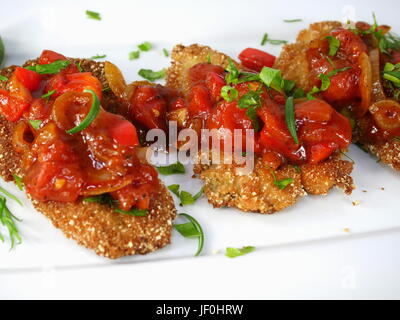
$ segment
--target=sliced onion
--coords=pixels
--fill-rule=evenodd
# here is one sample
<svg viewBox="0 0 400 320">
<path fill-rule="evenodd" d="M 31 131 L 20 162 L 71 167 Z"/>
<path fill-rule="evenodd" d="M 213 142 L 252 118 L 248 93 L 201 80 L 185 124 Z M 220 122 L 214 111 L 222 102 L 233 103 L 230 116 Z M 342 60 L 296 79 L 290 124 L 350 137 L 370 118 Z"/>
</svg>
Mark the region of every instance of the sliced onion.
<svg viewBox="0 0 400 320">
<path fill-rule="evenodd" d="M 110 62 L 106 61 L 104 71 L 105 69 L 105 77 L 107 81 L 110 88 L 116 97 L 122 100 L 123 101 L 128 101 L 126 94 L 126 88 L 127 86 L 124 78 L 121 71 L 120 70 L 117 66 Z"/>
<path fill-rule="evenodd" d="M 182 108 L 168 112 L 167 119 L 168 117 L 168 121 L 176 121 L 177 123 L 178 128 L 185 128 L 189 116 L 187 108 Z"/>
<path fill-rule="evenodd" d="M 370 59 L 367 54 L 363 52 L 359 58 L 359 62 L 361 70 L 360 84 L 361 102 L 358 108 L 354 110 L 354 117 L 361 118 L 367 112 L 369 107 L 370 107 L 371 101 L 372 77 L 372 71 Z"/>
<path fill-rule="evenodd" d="M 378 48 L 370 50 L 370 58 L 372 74 L 372 102 L 375 102 L 386 99 L 386 96 L 384 92 L 381 80 L 380 58 L 380 52 Z"/>
<path fill-rule="evenodd" d="M 32 134 L 33 136 L 33 133 L 31 129 L 28 124 L 24 121 L 20 121 L 16 126 L 13 133 L 12 141 L 13 147 L 16 152 L 21 153 L 29 152 L 30 150 L 31 142 L 27 141 L 26 138 L 27 134 Z"/>
<path fill-rule="evenodd" d="M 90 168 L 85 172 L 87 176 L 85 180 L 90 181 L 86 183 L 86 188 L 82 191 L 80 195 L 87 196 L 92 196 L 112 192 L 120 189 L 132 183 L 133 179 L 131 176 L 126 176 L 116 179 L 115 176 L 106 169 L 95 169 Z"/>
<path fill-rule="evenodd" d="M 377 102 L 372 105 L 369 109 L 377 125 L 382 129 L 390 132 L 394 132 L 400 130 L 400 104 L 393 100 L 387 100 L 382 100 Z"/>
</svg>

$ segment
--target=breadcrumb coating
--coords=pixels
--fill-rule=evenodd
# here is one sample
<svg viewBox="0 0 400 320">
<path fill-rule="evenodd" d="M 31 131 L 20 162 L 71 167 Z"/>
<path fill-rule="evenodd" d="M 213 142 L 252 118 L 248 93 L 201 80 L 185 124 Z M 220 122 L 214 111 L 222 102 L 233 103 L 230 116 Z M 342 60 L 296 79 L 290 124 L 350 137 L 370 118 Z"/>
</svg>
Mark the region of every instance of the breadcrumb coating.
<svg viewBox="0 0 400 320">
<path fill-rule="evenodd" d="M 238 175 L 233 165 L 219 164 L 204 165 L 198 164 L 194 167 L 195 176 L 204 181 L 204 192 L 210 203 L 215 207 L 233 207 L 245 212 L 256 212 L 264 214 L 270 214 L 284 209 L 294 204 L 302 197 L 308 194 L 326 194 L 335 186 L 343 189 L 346 194 L 350 194 L 354 188 L 353 180 L 350 175 L 353 167 L 353 163 L 332 157 L 324 162 L 316 165 L 301 165 L 299 173 L 295 167 L 289 165 L 281 167 L 275 172 L 277 180 L 292 178 L 293 182 L 282 190 L 275 185 L 271 169 L 265 166 L 260 159 L 256 158 L 254 171 L 248 175 Z M 187 94 L 189 86 L 187 76 L 189 68 L 198 63 L 207 62 L 209 55 L 213 64 L 217 64 L 225 67 L 229 57 L 206 46 L 196 44 L 189 46 L 177 45 L 172 52 L 172 63 L 167 73 L 167 84 Z"/>
<path fill-rule="evenodd" d="M 176 215 L 173 199 L 165 186 L 160 183 L 161 187 L 156 197 L 151 200 L 149 214 L 144 217 L 138 217 L 117 213 L 107 205 L 79 200 L 73 203 L 68 203 L 51 201 L 43 202 L 31 200 L 35 208 L 49 218 L 54 226 L 62 230 L 67 237 L 73 239 L 79 244 L 95 251 L 98 255 L 113 259 L 128 255 L 139 254 L 147 254 L 163 247 L 171 242 L 172 222 Z M 21 156 L 15 152 L 12 146 L 12 135 L 16 124 L 8 121 L 0 115 L 0 175 L 7 181 L 13 181 L 13 173 L 23 177 L 21 163 Z M 84 71 L 93 73 L 102 82 L 103 88 L 108 88 L 104 75 L 104 64 L 86 59 L 73 59 L 74 63 L 79 63 Z M 117 111 L 118 102 L 111 91 L 105 91 L 102 101 L 102 107 L 111 112 Z M 15 67 L 11 66 L 0 71 L 1 75 L 10 77 Z M 24 65 L 34 65 L 38 60 L 30 60 Z M 1 89 L 6 87 L 6 82 L 0 82 Z"/>
</svg>

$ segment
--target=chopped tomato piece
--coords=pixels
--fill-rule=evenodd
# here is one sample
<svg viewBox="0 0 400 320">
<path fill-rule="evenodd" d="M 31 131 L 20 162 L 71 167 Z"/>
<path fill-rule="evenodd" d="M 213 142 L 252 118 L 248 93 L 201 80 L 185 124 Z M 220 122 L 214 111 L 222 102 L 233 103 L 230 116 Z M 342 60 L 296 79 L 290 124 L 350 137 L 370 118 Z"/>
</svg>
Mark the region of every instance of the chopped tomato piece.
<svg viewBox="0 0 400 320">
<path fill-rule="evenodd" d="M 24 112 L 24 118 L 28 119 L 29 120 L 42 120 L 46 119 L 49 115 L 51 110 L 50 107 L 51 107 L 49 103 L 46 99 L 42 98 L 38 98 L 33 101 L 29 108 L 29 109 Z"/>
<path fill-rule="evenodd" d="M 31 91 L 34 91 L 38 89 L 40 84 L 41 78 L 39 74 L 37 72 L 29 70 L 24 68 L 18 67 L 17 66 L 14 72 L 14 73 L 16 77 L 25 87 Z"/>
<path fill-rule="evenodd" d="M 313 145 L 312 146 L 308 148 L 308 155 L 307 153 L 308 158 L 308 162 L 311 164 L 315 164 L 320 162 L 329 157 L 338 147 L 337 145 L 333 143 L 325 142 L 326 143 L 321 143 Z"/>
<path fill-rule="evenodd" d="M 4 90 L 0 90 L 0 111 L 3 116 L 9 121 L 14 122 L 18 121 L 21 117 L 24 111 L 29 108 L 30 102 L 22 99 L 16 95 Z"/>
<path fill-rule="evenodd" d="M 49 50 L 44 50 L 41 55 L 39 59 L 39 64 L 42 65 L 49 64 L 59 60 L 67 60 L 67 58 L 63 55 L 53 51 Z"/>
<path fill-rule="evenodd" d="M 188 110 L 192 116 L 196 116 L 205 113 L 205 114 L 209 113 L 212 107 L 212 104 L 208 90 L 204 86 L 200 85 L 197 85 L 192 88 L 191 93 L 189 100 Z"/>
<path fill-rule="evenodd" d="M 192 67 L 189 71 L 189 81 L 191 86 L 194 86 L 204 84 L 209 73 L 213 73 L 222 76 L 224 75 L 225 71 L 221 66 L 214 65 L 209 63 L 199 63 Z"/>
<path fill-rule="evenodd" d="M 120 120 L 122 121 L 118 121 L 111 126 L 109 130 L 110 130 L 110 134 L 113 139 L 118 143 L 121 145 L 133 147 L 139 145 L 139 142 L 136 129 L 132 123 L 126 120 Z"/>
<path fill-rule="evenodd" d="M 243 66 L 247 68 L 255 71 L 260 72 L 263 67 L 271 67 L 275 64 L 276 57 L 264 51 L 252 48 L 247 48 L 240 53 L 239 58 L 241 61 Z"/>
<path fill-rule="evenodd" d="M 392 58 L 391 62 L 394 64 L 400 63 L 400 51 L 393 51 L 392 54 Z"/>
<path fill-rule="evenodd" d="M 325 122 L 329 121 L 334 110 L 329 104 L 322 100 L 311 100 L 303 102 L 299 104 L 296 104 L 295 109 L 295 113 L 296 119 L 310 120 L 311 121 Z"/>
<path fill-rule="evenodd" d="M 148 128 L 149 129 L 154 129 L 158 128 L 166 130 L 166 122 L 165 113 L 166 115 L 167 102 L 165 98 L 162 94 L 157 87 L 144 85 L 137 87 L 131 99 L 131 107 L 129 111 L 132 118 Z"/>
<path fill-rule="evenodd" d="M 214 72 L 209 72 L 206 77 L 205 82 L 205 84 L 214 102 L 220 101 L 222 99 L 221 96 L 221 90 L 226 84 L 226 82 L 223 76 Z"/>
</svg>

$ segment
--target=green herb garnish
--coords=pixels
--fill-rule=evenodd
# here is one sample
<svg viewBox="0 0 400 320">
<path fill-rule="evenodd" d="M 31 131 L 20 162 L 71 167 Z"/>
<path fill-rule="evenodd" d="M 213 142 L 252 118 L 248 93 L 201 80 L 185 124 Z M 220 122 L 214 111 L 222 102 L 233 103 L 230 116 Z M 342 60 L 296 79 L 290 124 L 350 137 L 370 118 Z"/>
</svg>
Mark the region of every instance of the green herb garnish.
<svg viewBox="0 0 400 320">
<path fill-rule="evenodd" d="M 171 185 L 167 188 L 179 198 L 181 202 L 180 204 L 181 206 L 193 204 L 194 203 L 202 196 L 203 192 L 203 188 L 197 193 L 194 195 L 186 191 L 180 191 L 180 186 L 177 184 L 173 184 L 175 185 Z"/>
<path fill-rule="evenodd" d="M 167 49 L 163 48 L 163 53 L 165 57 L 169 57 L 169 53 Z"/>
<path fill-rule="evenodd" d="M 69 66 L 71 62 L 67 60 L 58 60 L 54 62 L 49 64 L 30 66 L 26 67 L 26 69 L 37 72 L 37 73 L 42 74 L 55 74 L 60 72 L 60 70 L 64 69 Z"/>
<path fill-rule="evenodd" d="M 290 23 L 301 22 L 304 20 L 300 19 L 284 19 L 283 21 L 287 23 Z"/>
<path fill-rule="evenodd" d="M 284 79 L 282 78 L 281 71 L 279 70 L 267 67 L 264 67 L 261 71 L 259 75 L 260 78 L 263 83 L 268 87 L 280 92 L 282 92 L 284 87 Z"/>
<path fill-rule="evenodd" d="M 340 47 L 341 44 L 339 40 L 335 37 L 331 36 L 327 36 L 326 39 L 328 40 L 329 46 L 329 56 L 335 56 Z"/>
<path fill-rule="evenodd" d="M 286 99 L 285 110 L 285 118 L 288 129 L 293 138 L 295 143 L 297 144 L 299 143 L 297 135 L 295 118 L 294 101 L 293 97 L 289 97 Z"/>
<path fill-rule="evenodd" d="M 136 216 L 141 217 L 147 216 L 148 212 L 148 210 L 140 210 L 136 208 L 132 208 L 131 210 L 127 211 L 126 211 L 119 209 L 115 209 L 114 211 L 118 213 L 124 214 L 132 216 Z"/>
<path fill-rule="evenodd" d="M 255 91 L 249 91 L 249 92 L 242 96 L 238 101 L 238 107 L 241 109 L 247 109 L 246 114 L 252 122 L 254 130 L 257 132 L 260 130 L 260 125 L 256 110 L 261 104 L 261 100 L 260 93 Z"/>
<path fill-rule="evenodd" d="M 319 77 L 321 81 L 321 87 L 319 88 L 315 86 L 312 89 L 307 95 L 308 100 L 312 100 L 314 99 L 313 95 L 320 92 L 325 91 L 330 87 L 331 82 L 330 78 L 336 75 L 340 72 L 342 72 L 351 69 L 351 67 L 346 67 L 342 68 L 333 70 L 327 74 L 319 74 Z"/>
<path fill-rule="evenodd" d="M 24 185 L 23 178 L 15 174 L 11 175 L 13 176 L 14 181 L 16 185 L 19 189 L 19 190 L 23 191 Z"/>
<path fill-rule="evenodd" d="M 100 13 L 88 10 L 86 10 L 87 19 L 88 18 L 96 20 L 101 20 L 101 18 Z"/>
<path fill-rule="evenodd" d="M 262 39 L 261 45 L 266 45 L 264 44 L 268 43 L 272 45 L 279 45 L 286 44 L 289 42 L 285 40 L 279 40 L 269 39 L 269 35 L 266 33 L 265 33 Z"/>
<path fill-rule="evenodd" d="M 203 249 L 204 243 L 204 233 L 200 225 L 196 219 L 189 215 L 184 213 L 182 213 L 178 215 L 184 217 L 189 221 L 189 223 L 181 224 L 175 224 L 174 227 L 181 235 L 187 238 L 198 238 L 198 248 L 196 253 L 195 256 L 199 256 Z"/>
<path fill-rule="evenodd" d="M 153 71 L 149 69 L 140 69 L 138 73 L 140 76 L 150 81 L 154 81 L 156 80 L 165 78 L 166 74 L 166 71 L 167 70 L 163 69 L 159 71 Z"/>
<path fill-rule="evenodd" d="M 56 91 L 57 90 L 52 90 L 48 92 L 47 93 L 42 95 L 41 98 L 46 99 L 50 99 L 50 98 Z"/>
<path fill-rule="evenodd" d="M 233 61 L 229 59 L 228 61 L 228 65 L 226 69 L 227 74 L 225 78 L 227 85 L 233 84 L 237 84 L 238 82 L 239 72 Z"/>
<path fill-rule="evenodd" d="M 85 72 L 84 71 L 81 65 L 81 61 L 77 64 L 75 64 L 79 71 L 79 72 L 83 73 L 81 72 Z"/>
<path fill-rule="evenodd" d="M 18 221 L 22 221 L 21 220 L 14 216 L 11 212 L 7 206 L 6 201 L 7 200 L 4 196 L 0 196 L 0 222 L 3 226 L 7 228 L 9 233 L 9 237 L 11 242 L 11 248 L 9 249 L 13 249 L 16 241 L 19 245 L 22 241 L 21 236 L 20 236 L 14 220 Z M 4 238 L 2 234 L 0 232 L 0 239 L 3 243 L 4 242 Z"/>
<path fill-rule="evenodd" d="M 276 186 L 281 190 L 283 190 L 295 180 L 292 178 L 288 178 L 280 180 L 278 180 L 274 171 L 272 170 L 271 169 L 271 173 L 273 177 L 274 182 L 273 180 L 275 186 Z"/>
<path fill-rule="evenodd" d="M 163 175 L 183 174 L 185 173 L 185 168 L 183 164 L 179 162 L 166 166 L 164 166 L 156 167 L 159 173 Z"/>
<path fill-rule="evenodd" d="M 139 58 L 140 56 L 140 52 L 139 50 L 137 51 L 133 51 L 129 53 L 129 60 L 134 60 Z"/>
<path fill-rule="evenodd" d="M 237 99 L 238 97 L 238 93 L 237 89 L 234 88 L 230 86 L 223 86 L 221 90 L 221 96 L 225 101 L 230 102 L 231 102 Z"/>
<path fill-rule="evenodd" d="M 74 134 L 83 130 L 87 128 L 94 120 L 97 116 L 100 111 L 100 103 L 99 99 L 97 95 L 93 90 L 89 89 L 85 89 L 84 92 L 89 93 L 92 95 L 92 105 L 89 112 L 79 125 L 67 131 L 67 133 L 72 134 Z"/>
<path fill-rule="evenodd" d="M 11 199 L 15 201 L 22 206 L 23 206 L 22 202 L 15 196 L 6 190 L 4 188 L 0 187 L 0 192 L 2 193 Z"/>
<path fill-rule="evenodd" d="M 42 124 L 42 121 L 40 120 L 29 120 L 29 122 L 34 129 L 37 130 L 39 129 L 41 124 Z"/>
<path fill-rule="evenodd" d="M 240 248 L 236 248 L 230 247 L 226 248 L 226 253 L 225 255 L 230 258 L 235 258 L 252 252 L 256 249 L 255 248 L 254 246 L 247 246 L 245 247 Z"/>
<path fill-rule="evenodd" d="M 8 81 L 8 78 L 2 75 L 0 75 L 0 81 Z"/>
<path fill-rule="evenodd" d="M 391 63 L 386 63 L 383 70 L 382 75 L 383 78 L 389 81 L 395 86 L 399 88 L 400 88 L 400 63 L 399 63 L 395 65 Z"/>
<path fill-rule="evenodd" d="M 152 49 L 152 45 L 151 43 L 146 41 L 146 42 L 143 43 L 138 45 L 139 50 L 144 51 L 148 51 Z"/>
<path fill-rule="evenodd" d="M 112 197 L 110 194 L 106 193 L 104 194 L 102 194 L 90 197 L 87 197 L 82 200 L 85 202 L 90 202 L 88 203 L 96 202 L 101 204 L 108 205 L 111 207 L 116 207 L 114 206 L 118 205 L 118 201 L 113 198 Z"/>
<path fill-rule="evenodd" d="M 99 54 L 96 55 L 91 57 L 90 59 L 97 60 L 98 59 L 102 59 L 106 58 L 107 55 L 103 54 L 105 55 L 97 55 Z"/>
</svg>

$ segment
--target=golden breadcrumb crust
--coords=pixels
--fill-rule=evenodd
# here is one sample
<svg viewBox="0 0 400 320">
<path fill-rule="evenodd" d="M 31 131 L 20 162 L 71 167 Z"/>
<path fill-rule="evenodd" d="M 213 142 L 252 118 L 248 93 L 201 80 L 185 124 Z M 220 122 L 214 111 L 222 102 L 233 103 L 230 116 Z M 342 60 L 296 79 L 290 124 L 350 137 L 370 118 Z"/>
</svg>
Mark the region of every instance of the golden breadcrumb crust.
<svg viewBox="0 0 400 320">
<path fill-rule="evenodd" d="M 172 222 L 176 215 L 173 199 L 165 186 L 161 184 L 161 187 L 156 197 L 151 201 L 149 213 L 146 217 L 138 217 L 115 213 L 113 209 L 106 205 L 81 201 L 66 203 L 51 201 L 43 202 L 31 200 L 35 208 L 49 218 L 54 225 L 62 230 L 67 237 L 73 239 L 87 248 L 95 251 L 98 255 L 113 259 L 128 255 L 149 253 L 161 248 L 170 243 L 172 228 Z M 13 173 L 22 176 L 21 161 L 20 155 L 14 151 L 11 140 L 15 124 L 6 120 L 0 116 L 0 175 L 7 181 L 13 181 Z M 85 59 L 75 59 L 74 62 L 80 62 L 84 71 L 90 71 L 101 80 L 103 87 L 107 87 L 103 69 L 104 64 Z M 102 105 L 109 111 L 115 110 L 117 103 L 115 98 L 110 91 L 105 91 Z M 0 74 L 9 77 L 12 73 L 15 66 L 1 70 Z M 34 65 L 36 61 L 27 61 L 27 65 Z M 4 82 L 0 85 L 4 88 L 6 84 Z"/>
<path fill-rule="evenodd" d="M 284 166 L 275 171 L 277 180 L 292 178 L 293 182 L 282 191 L 275 185 L 271 170 L 256 159 L 253 173 L 246 175 L 238 175 L 233 165 L 218 164 L 204 165 L 197 164 L 194 168 L 196 176 L 204 181 L 204 192 L 210 203 L 215 207 L 234 207 L 246 212 L 248 211 L 266 214 L 274 213 L 294 204 L 299 198 L 308 194 L 326 194 L 335 186 L 343 189 L 349 195 L 354 188 L 353 181 L 350 175 L 353 167 L 352 163 L 334 157 L 316 165 L 302 165 L 299 173 L 294 166 Z M 186 47 L 178 44 L 173 50 L 172 64 L 168 72 L 167 83 L 176 89 L 183 90 L 187 94 L 188 86 L 187 76 L 189 68 L 198 63 L 207 62 L 208 55 L 218 58 L 212 59 L 212 64 L 219 64 L 225 67 L 229 57 L 210 48 L 196 44 Z"/>
<path fill-rule="evenodd" d="M 286 45 L 277 59 L 275 63 L 274 67 L 281 70 L 283 77 L 296 82 L 297 86 L 307 91 L 311 90 L 311 85 L 309 81 L 309 67 L 306 55 L 307 50 L 311 41 L 324 38 L 333 30 L 343 25 L 336 21 L 325 21 L 311 24 L 308 29 L 302 30 L 298 35 L 296 43 Z M 367 116 L 357 122 L 356 134 L 354 135 L 353 140 L 362 143 L 370 153 L 378 157 L 384 163 L 396 170 L 400 170 L 400 143 L 397 139 L 383 143 L 376 143 L 369 141 L 364 133 L 370 120 Z"/>
</svg>

